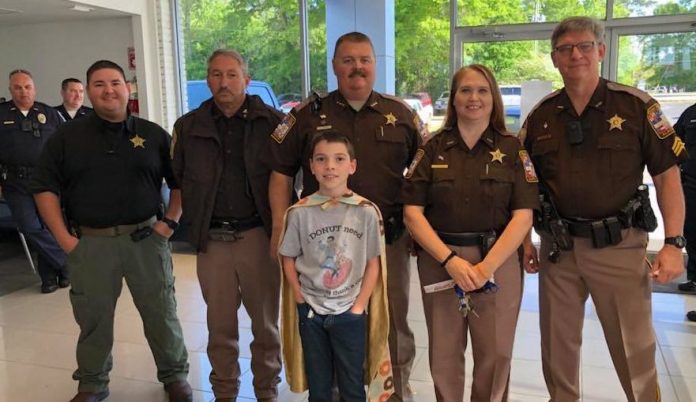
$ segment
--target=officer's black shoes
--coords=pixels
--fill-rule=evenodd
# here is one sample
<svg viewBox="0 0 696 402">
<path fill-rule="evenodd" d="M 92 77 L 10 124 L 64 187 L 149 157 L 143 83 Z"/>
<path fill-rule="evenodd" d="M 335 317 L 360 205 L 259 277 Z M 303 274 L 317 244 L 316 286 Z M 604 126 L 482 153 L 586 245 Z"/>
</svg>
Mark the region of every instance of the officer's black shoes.
<svg viewBox="0 0 696 402">
<path fill-rule="evenodd" d="M 55 292 L 58 288 L 58 284 L 55 280 L 53 281 L 47 281 L 41 284 L 41 292 L 45 294 L 51 293 Z"/>
<path fill-rule="evenodd" d="M 180 380 L 175 382 L 163 385 L 169 397 L 169 402 L 192 402 L 193 398 L 192 390 L 189 384 L 186 380 Z"/>
<path fill-rule="evenodd" d="M 692 310 L 692 311 L 687 312 L 686 316 L 689 321 L 696 322 L 696 310 Z"/>
<path fill-rule="evenodd" d="M 685 292 L 696 293 L 696 282 L 690 280 L 685 282 L 681 283 L 677 286 L 680 291 Z"/>
<path fill-rule="evenodd" d="M 61 288 L 65 288 L 69 287 L 71 283 L 69 278 L 61 276 L 59 276 L 58 282 L 58 286 Z"/>
<path fill-rule="evenodd" d="M 87 392 L 83 391 L 79 392 L 75 396 L 70 402 L 99 402 L 105 400 L 109 395 L 109 389 L 99 392 Z"/>
</svg>

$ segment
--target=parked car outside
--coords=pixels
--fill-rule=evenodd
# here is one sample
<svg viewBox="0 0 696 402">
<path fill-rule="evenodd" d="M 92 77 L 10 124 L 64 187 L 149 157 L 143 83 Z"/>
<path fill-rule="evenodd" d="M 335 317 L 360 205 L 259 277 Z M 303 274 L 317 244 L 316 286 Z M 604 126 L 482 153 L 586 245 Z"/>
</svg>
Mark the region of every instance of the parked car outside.
<svg viewBox="0 0 696 402">
<path fill-rule="evenodd" d="M 443 115 L 445 114 L 447 109 L 447 105 L 449 98 L 450 92 L 448 91 L 444 91 L 440 95 L 435 102 L 434 109 L 434 114 L 437 115 Z"/>
<path fill-rule="evenodd" d="M 286 114 L 292 110 L 295 106 L 299 105 L 302 100 L 302 95 L 298 93 L 285 93 L 287 94 L 282 94 L 277 97 L 279 101 L 281 106 L 281 110 Z"/>
<path fill-rule="evenodd" d="M 425 115 L 430 116 L 428 122 L 430 118 L 434 113 L 434 108 L 433 110 L 432 100 L 430 96 L 427 92 L 416 92 L 404 97 L 407 98 L 411 98 L 419 100 L 422 106 L 425 111 Z"/>
<path fill-rule="evenodd" d="M 420 100 L 415 98 L 405 98 L 404 100 L 418 115 L 423 123 L 427 125 L 432 118 L 433 114 L 429 109 L 424 108 Z"/>
<path fill-rule="evenodd" d="M 505 122 L 507 130 L 511 133 L 516 134 L 519 132 L 521 125 L 520 117 L 521 111 L 520 105 L 505 105 Z"/>
<path fill-rule="evenodd" d="M 188 104 L 188 111 L 198 108 L 202 102 L 212 97 L 212 95 L 208 86 L 206 80 L 191 80 L 187 82 Z M 281 105 L 271 87 L 267 82 L 251 80 L 247 88 L 247 93 L 251 95 L 258 95 L 268 105 L 276 109 L 281 110 Z"/>
</svg>

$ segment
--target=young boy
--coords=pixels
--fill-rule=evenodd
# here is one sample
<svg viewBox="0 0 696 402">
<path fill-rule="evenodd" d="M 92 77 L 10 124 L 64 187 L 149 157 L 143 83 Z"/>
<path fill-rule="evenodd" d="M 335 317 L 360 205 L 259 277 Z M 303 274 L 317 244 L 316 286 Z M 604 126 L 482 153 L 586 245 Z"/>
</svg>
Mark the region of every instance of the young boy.
<svg viewBox="0 0 696 402">
<path fill-rule="evenodd" d="M 288 381 L 293 391 L 302 392 L 308 384 L 310 402 L 331 401 L 331 390 L 335 372 L 341 399 L 346 402 L 364 402 L 366 398 L 364 387 L 363 364 L 366 352 L 367 326 L 376 326 L 376 331 L 370 330 L 370 356 L 368 363 L 371 378 L 378 376 L 385 378 L 391 366 L 385 356 L 388 329 L 387 322 L 383 229 L 380 214 L 376 205 L 350 191 L 347 186 L 349 177 L 357 168 L 352 144 L 345 135 L 330 131 L 317 134 L 312 143 L 311 170 L 319 185 L 319 190 L 290 207 L 286 214 L 286 227 L 279 250 L 285 275 L 281 329 L 283 337 Z M 371 384 L 370 400 L 390 393 L 389 386 L 374 390 Z M 301 356 L 297 353 L 296 336 L 298 325 L 301 342 Z M 371 307 L 368 325 L 367 311 L 368 303 Z M 304 367 L 300 364 L 303 356 Z"/>
</svg>

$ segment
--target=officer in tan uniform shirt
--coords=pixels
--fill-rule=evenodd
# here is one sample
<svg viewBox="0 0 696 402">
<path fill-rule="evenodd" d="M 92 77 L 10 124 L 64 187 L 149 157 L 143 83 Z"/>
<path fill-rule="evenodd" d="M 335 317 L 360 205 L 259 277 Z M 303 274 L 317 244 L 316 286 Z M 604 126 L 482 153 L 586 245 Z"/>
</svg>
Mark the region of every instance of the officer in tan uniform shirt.
<svg viewBox="0 0 696 402">
<path fill-rule="evenodd" d="M 528 117 L 521 135 L 537 170 L 542 190 L 547 190 L 570 234 L 574 246 L 569 250 L 558 250 L 558 242 L 543 234 L 539 259 L 529 240 L 525 242 L 525 267 L 528 272 L 540 272 L 540 310 L 543 371 L 551 399 L 555 402 L 576 401 L 580 399 L 579 368 L 585 302 L 591 294 L 620 381 L 628 401 L 654 401 L 660 399 L 655 364 L 655 339 L 651 314 L 651 279 L 663 283 L 671 281 L 683 271 L 682 261 L 684 205 L 677 162 L 685 156 L 684 145 L 677 136 L 656 101 L 642 91 L 599 78 L 598 66 L 605 54 L 602 24 L 588 17 L 571 17 L 559 23 L 552 35 L 552 59 L 562 76 L 565 87 L 542 100 Z M 664 221 L 665 244 L 649 269 L 645 263 L 647 235 L 644 224 L 624 208 L 634 200 L 646 165 L 653 179 Z"/>
<path fill-rule="evenodd" d="M 372 90 L 375 77 L 374 65 L 375 61 L 374 52 L 370 39 L 362 33 L 354 32 L 343 35 L 337 42 L 333 62 L 334 71 L 338 81 L 338 89 L 325 96 L 313 96 L 289 113 L 274 132 L 270 155 L 272 169 L 269 190 L 273 220 L 272 246 L 275 251 L 283 222 L 283 215 L 290 202 L 292 178 L 301 167 L 303 174 L 303 194 L 311 194 L 317 190 L 317 183 L 309 168 L 312 138 L 316 133 L 331 129 L 346 134 L 354 145 L 359 168 L 349 179 L 349 188 L 378 204 L 385 221 L 388 269 L 387 281 L 390 319 L 389 345 L 394 374 L 395 400 L 411 400 L 408 380 L 415 355 L 415 341 L 407 321 L 409 289 L 409 237 L 405 232 L 402 219 L 402 207 L 397 201 L 403 179 L 403 173 L 409 165 L 426 131 L 415 113 L 399 100 Z"/>
<path fill-rule="evenodd" d="M 473 65 L 459 70 L 453 77 L 445 127 L 419 150 L 407 176 L 403 191 L 405 221 L 414 238 L 425 249 L 418 252 L 418 268 L 429 340 L 429 360 L 437 401 L 463 401 L 465 387 L 465 351 L 470 333 L 474 360 L 471 401 L 506 401 L 507 397 L 514 335 L 522 296 L 522 272 L 517 250 L 532 224 L 532 210 L 538 206 L 537 181 L 530 159 L 516 138 L 505 132 L 502 97 L 491 72 L 485 66 Z M 470 304 L 474 312 L 458 311 L 460 297 L 450 280 L 454 280 L 461 289 L 470 293 Z M 497 285 L 497 293 L 477 291 L 489 279 Z"/>
</svg>

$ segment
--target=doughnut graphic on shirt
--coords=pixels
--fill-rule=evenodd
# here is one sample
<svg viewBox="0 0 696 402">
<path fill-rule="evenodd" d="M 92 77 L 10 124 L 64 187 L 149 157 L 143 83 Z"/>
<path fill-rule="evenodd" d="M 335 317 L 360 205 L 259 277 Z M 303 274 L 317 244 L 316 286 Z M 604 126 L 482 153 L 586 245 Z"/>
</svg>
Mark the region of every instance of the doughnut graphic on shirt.
<svg viewBox="0 0 696 402">
<path fill-rule="evenodd" d="M 352 269 L 352 261 L 343 255 L 342 249 L 335 240 L 334 236 L 329 236 L 326 241 L 322 240 L 319 245 L 320 250 L 324 251 L 325 255 L 323 261 L 320 265 L 320 269 L 324 270 L 322 283 L 328 289 L 335 289 L 345 283 L 347 277 Z"/>
</svg>

